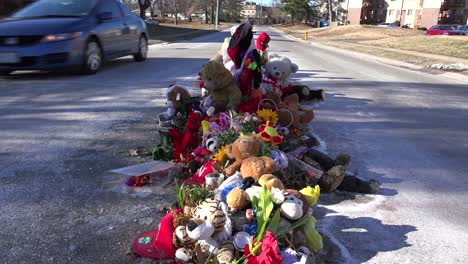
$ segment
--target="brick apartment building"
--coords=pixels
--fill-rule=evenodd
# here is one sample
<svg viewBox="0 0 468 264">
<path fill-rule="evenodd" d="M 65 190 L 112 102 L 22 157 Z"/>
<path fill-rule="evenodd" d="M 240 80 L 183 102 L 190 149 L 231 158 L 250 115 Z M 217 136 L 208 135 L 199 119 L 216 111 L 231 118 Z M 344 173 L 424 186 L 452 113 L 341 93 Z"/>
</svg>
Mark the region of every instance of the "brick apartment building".
<svg viewBox="0 0 468 264">
<path fill-rule="evenodd" d="M 468 16 L 468 0 L 345 0 L 340 2 L 337 11 L 337 21 L 342 24 L 345 24 L 347 20 L 349 24 L 376 24 L 384 22 L 392 23 L 399 20 L 401 25 L 406 25 L 412 28 L 424 27 L 428 28 L 437 24 L 468 24 L 467 20 Z"/>
</svg>

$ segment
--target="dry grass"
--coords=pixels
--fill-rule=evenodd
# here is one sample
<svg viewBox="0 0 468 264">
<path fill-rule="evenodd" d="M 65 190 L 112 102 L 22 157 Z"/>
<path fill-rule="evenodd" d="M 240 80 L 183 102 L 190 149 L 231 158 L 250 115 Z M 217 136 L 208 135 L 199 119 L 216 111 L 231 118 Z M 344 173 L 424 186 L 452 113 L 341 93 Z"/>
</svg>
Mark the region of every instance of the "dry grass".
<svg viewBox="0 0 468 264">
<path fill-rule="evenodd" d="M 302 38 L 304 32 L 307 31 L 312 39 L 323 41 L 327 41 L 330 46 L 333 42 L 337 42 L 334 46 L 338 46 L 348 49 L 360 49 L 357 51 L 381 56 L 388 57 L 388 54 L 393 54 L 392 58 L 400 58 L 404 61 L 408 61 L 405 57 L 411 56 L 406 53 L 395 51 L 375 48 L 391 48 L 404 51 L 415 51 L 423 53 L 441 55 L 450 57 L 468 59 L 468 36 L 426 36 L 423 31 L 413 30 L 414 29 L 389 28 L 365 25 L 354 25 L 319 28 L 314 28 L 304 24 L 299 25 L 286 25 L 278 26 L 278 28 L 298 38 Z M 412 57 L 423 57 L 424 54 L 416 55 Z M 349 44 L 360 44 L 358 48 Z"/>
<path fill-rule="evenodd" d="M 214 25 L 206 24 L 201 24 L 198 20 L 197 22 L 183 23 L 179 23 L 177 26 L 173 23 L 161 23 L 157 26 L 148 24 L 149 39 L 149 43 L 152 44 L 166 42 L 171 42 L 179 40 L 188 40 L 204 35 L 215 32 Z M 223 30 L 232 26 L 232 24 L 227 23 L 223 23 L 219 25 L 219 29 Z"/>
<path fill-rule="evenodd" d="M 406 50 L 443 55 L 453 57 L 468 59 L 468 36 L 409 36 L 411 37 L 399 38 L 390 38 L 360 42 L 361 44 Z"/>
</svg>

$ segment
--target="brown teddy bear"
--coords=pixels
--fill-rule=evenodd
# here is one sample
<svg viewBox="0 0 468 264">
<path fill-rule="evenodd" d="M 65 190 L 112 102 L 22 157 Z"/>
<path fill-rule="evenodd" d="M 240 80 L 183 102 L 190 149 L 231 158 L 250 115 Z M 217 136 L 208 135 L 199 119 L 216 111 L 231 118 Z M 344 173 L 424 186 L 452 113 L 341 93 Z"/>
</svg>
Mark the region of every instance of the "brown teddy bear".
<svg viewBox="0 0 468 264">
<path fill-rule="evenodd" d="M 224 170 L 226 176 L 230 176 L 240 169 L 240 172 L 243 178 L 249 177 L 253 177 L 257 181 L 262 175 L 266 174 L 270 174 L 275 171 L 276 167 L 274 160 L 269 157 L 256 157 L 260 151 L 261 143 L 257 137 L 253 136 L 242 136 L 233 143 L 228 146 L 227 151 L 227 156 L 232 159 L 235 159 L 235 162 L 229 166 Z"/>
<path fill-rule="evenodd" d="M 183 87 L 175 85 L 168 87 L 167 96 L 167 100 L 166 104 L 168 107 L 167 113 L 169 117 L 170 117 L 174 116 L 177 110 L 178 109 L 182 109 L 183 106 L 185 106 L 185 102 L 189 101 L 191 99 L 191 95 L 187 89 Z"/>
<path fill-rule="evenodd" d="M 242 161 L 240 172 L 243 178 L 250 177 L 254 178 L 256 182 L 257 181 L 258 181 L 261 176 L 266 174 L 270 174 L 274 172 L 276 169 L 276 164 L 274 160 L 269 157 L 263 156 L 261 157 L 250 157 Z"/>
<path fill-rule="evenodd" d="M 271 190 L 273 187 L 281 190 L 285 189 L 283 184 L 279 178 L 272 174 L 267 174 L 263 175 L 259 178 L 258 183 L 262 186 L 266 186 L 268 190 Z"/>
<path fill-rule="evenodd" d="M 284 104 L 289 111 L 278 111 L 279 119 L 281 125 L 286 126 L 290 124 L 285 122 L 290 121 L 287 117 L 292 115 L 293 118 L 292 127 L 298 129 L 302 129 L 304 125 L 305 125 L 313 120 L 315 116 L 313 110 L 303 109 L 300 106 L 299 102 L 299 98 L 297 94 L 292 94 L 284 98 Z"/>
<path fill-rule="evenodd" d="M 226 155 L 231 159 L 235 159 L 235 162 L 229 166 L 225 170 L 225 175 L 230 176 L 240 169 L 241 165 L 242 165 L 242 161 L 248 158 L 257 156 L 260 151 L 261 146 L 261 142 L 259 141 L 257 137 L 251 136 L 241 136 L 232 144 L 228 145 Z"/>
<path fill-rule="evenodd" d="M 212 101 L 212 108 L 206 111 L 211 114 L 215 114 L 225 110 L 221 108 L 226 106 L 231 109 L 235 109 L 241 101 L 241 92 L 234 79 L 232 75 L 224 66 L 224 65 L 216 61 L 212 60 L 205 64 L 202 69 L 200 73 L 201 78 L 204 83 L 204 88 L 207 90 Z"/>
</svg>

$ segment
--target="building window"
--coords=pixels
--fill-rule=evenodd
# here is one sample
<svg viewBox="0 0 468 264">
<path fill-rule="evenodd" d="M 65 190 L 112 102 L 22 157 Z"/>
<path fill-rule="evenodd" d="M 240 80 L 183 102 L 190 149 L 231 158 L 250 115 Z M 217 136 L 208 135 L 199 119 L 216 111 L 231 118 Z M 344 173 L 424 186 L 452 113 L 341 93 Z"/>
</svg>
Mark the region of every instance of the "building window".
<svg viewBox="0 0 468 264">
<path fill-rule="evenodd" d="M 413 10 L 412 9 L 408 9 L 407 12 L 408 17 L 409 16 L 413 15 Z"/>
<path fill-rule="evenodd" d="M 388 11 L 388 15 L 391 16 L 395 15 L 394 14 L 394 11 L 396 11 L 392 9 Z"/>
</svg>

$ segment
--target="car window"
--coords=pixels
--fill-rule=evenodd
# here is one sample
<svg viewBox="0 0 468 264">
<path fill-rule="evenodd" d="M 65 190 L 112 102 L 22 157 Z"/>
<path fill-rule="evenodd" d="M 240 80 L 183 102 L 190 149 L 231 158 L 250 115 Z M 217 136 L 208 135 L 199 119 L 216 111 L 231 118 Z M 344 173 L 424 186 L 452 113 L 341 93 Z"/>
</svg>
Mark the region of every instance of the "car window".
<svg viewBox="0 0 468 264">
<path fill-rule="evenodd" d="M 120 6 L 122 10 L 125 17 L 129 17 L 134 15 L 125 4 L 121 3 L 119 3 Z"/>
<path fill-rule="evenodd" d="M 113 18 L 120 18 L 122 17 L 122 13 L 117 3 L 113 0 L 104 0 L 106 1 L 102 1 L 99 9 L 99 13 L 106 12 L 111 12 Z"/>
<path fill-rule="evenodd" d="M 452 30 L 455 29 L 451 26 L 440 26 L 440 29 L 445 30 Z"/>
<path fill-rule="evenodd" d="M 432 26 L 431 29 L 433 30 L 437 30 L 438 28 L 438 26 Z"/>
<path fill-rule="evenodd" d="M 96 0 L 39 0 L 27 6 L 19 11 L 12 16 L 18 18 L 43 17 L 80 17 L 88 15 L 96 5 Z"/>
</svg>

